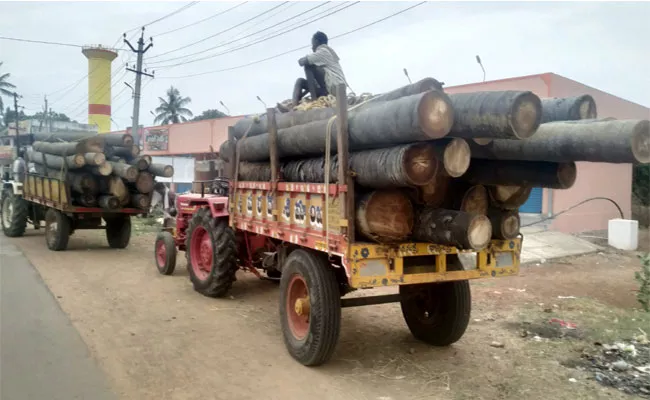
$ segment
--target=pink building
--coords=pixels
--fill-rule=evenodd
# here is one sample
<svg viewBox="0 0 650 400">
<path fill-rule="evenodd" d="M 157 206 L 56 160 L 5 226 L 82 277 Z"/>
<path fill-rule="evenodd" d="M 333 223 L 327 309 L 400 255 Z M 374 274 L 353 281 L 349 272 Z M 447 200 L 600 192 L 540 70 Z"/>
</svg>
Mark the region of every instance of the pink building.
<svg viewBox="0 0 650 400">
<path fill-rule="evenodd" d="M 521 208 L 519 212 L 545 216 L 560 212 L 586 199 L 598 196 L 611 198 L 619 204 L 627 218 L 631 218 L 632 164 L 614 164 L 579 162 L 577 166 L 577 180 L 572 188 L 565 190 L 542 189 L 538 188 L 534 189 L 527 203 Z M 525 90 L 531 91 L 540 97 L 568 97 L 585 94 L 591 95 L 595 100 L 599 118 L 610 117 L 621 119 L 650 119 L 650 109 L 553 73 L 540 74 L 457 86 L 445 88 L 446 93 L 460 93 L 480 91 Z M 567 232 L 574 232 L 607 229 L 607 220 L 620 217 L 617 210 L 611 203 L 599 199 L 580 206 L 552 220 L 547 228 Z"/>
</svg>

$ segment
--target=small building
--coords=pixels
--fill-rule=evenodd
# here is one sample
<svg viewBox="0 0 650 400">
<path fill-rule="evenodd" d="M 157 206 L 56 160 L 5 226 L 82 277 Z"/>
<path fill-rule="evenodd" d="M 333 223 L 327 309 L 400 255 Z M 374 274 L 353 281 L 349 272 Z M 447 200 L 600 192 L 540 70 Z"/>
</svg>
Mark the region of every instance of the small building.
<svg viewBox="0 0 650 400">
<path fill-rule="evenodd" d="M 534 188 L 528 200 L 520 209 L 522 216 L 522 224 L 553 216 L 585 200 L 595 197 L 605 197 L 614 200 L 622 209 L 626 218 L 631 218 L 632 190 L 632 164 L 616 164 L 577 162 L 577 178 L 573 187 L 565 190 Z M 591 95 L 595 100 L 599 118 L 610 117 L 621 119 L 650 119 L 650 109 L 632 102 L 553 73 L 540 74 L 448 87 L 444 89 L 449 94 L 482 91 L 522 90 L 534 92 L 540 98 L 557 97 L 568 97 L 586 94 Z M 620 217 L 618 211 L 611 203 L 601 200 L 595 200 L 586 203 L 542 224 L 545 228 L 566 232 L 576 232 L 607 229 L 607 220 Z"/>
</svg>

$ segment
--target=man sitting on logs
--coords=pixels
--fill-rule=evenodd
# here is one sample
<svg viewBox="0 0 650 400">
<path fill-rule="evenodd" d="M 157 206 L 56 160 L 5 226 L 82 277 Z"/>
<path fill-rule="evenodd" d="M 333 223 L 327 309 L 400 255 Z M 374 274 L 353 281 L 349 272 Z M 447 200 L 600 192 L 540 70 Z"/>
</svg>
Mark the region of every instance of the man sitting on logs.
<svg viewBox="0 0 650 400">
<path fill-rule="evenodd" d="M 299 78 L 295 83 L 292 101 L 296 107 L 308 92 L 311 96 L 312 101 L 329 94 L 334 95 L 336 86 L 342 83 L 347 85 L 343 71 L 339 63 L 339 58 L 336 52 L 332 48 L 328 46 L 328 38 L 325 33 L 318 31 L 313 36 L 311 40 L 313 53 L 307 55 L 298 60 L 299 65 L 305 68 L 305 78 Z"/>
</svg>

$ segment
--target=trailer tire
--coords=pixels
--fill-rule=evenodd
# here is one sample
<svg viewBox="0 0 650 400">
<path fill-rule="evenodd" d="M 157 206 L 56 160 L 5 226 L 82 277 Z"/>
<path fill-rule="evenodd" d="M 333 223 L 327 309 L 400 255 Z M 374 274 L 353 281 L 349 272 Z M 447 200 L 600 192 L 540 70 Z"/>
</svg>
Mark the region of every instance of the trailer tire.
<svg viewBox="0 0 650 400">
<path fill-rule="evenodd" d="M 237 249 L 235 234 L 228 224 L 227 219 L 221 218 L 217 219 L 213 218 L 208 208 L 202 208 L 195 213 L 190 221 L 187 231 L 186 248 L 187 269 L 194 288 L 197 292 L 209 297 L 222 297 L 226 295 L 236 280 L 236 272 L 238 268 L 236 259 Z"/>
<path fill-rule="evenodd" d="M 106 235 L 110 248 L 123 249 L 127 247 L 130 241 L 131 233 L 131 221 L 130 216 L 126 215 L 104 218 L 106 222 Z"/>
<path fill-rule="evenodd" d="M 16 195 L 9 189 L 5 189 L 2 198 L 1 210 L 2 216 L 2 229 L 5 236 L 10 237 L 19 237 L 24 235 L 28 220 L 28 211 L 29 205 L 27 201 L 21 197 Z"/>
<path fill-rule="evenodd" d="M 61 251 L 66 249 L 68 244 L 71 230 L 71 223 L 69 218 L 61 212 L 55 209 L 49 208 L 45 215 L 45 235 L 47 247 L 53 251 Z"/>
<path fill-rule="evenodd" d="M 468 280 L 410 285 L 403 285 L 399 288 L 401 308 L 406 324 L 415 338 L 435 346 L 448 346 L 459 340 L 465 332 L 469 322 L 471 310 L 471 295 L 470 286 Z"/>
<path fill-rule="evenodd" d="M 328 361 L 334 353 L 340 332 L 341 312 L 339 285 L 332 267 L 324 256 L 298 248 L 289 255 L 284 264 L 280 281 L 280 316 L 283 338 L 287 349 L 291 356 L 303 365 L 310 366 L 320 365 Z"/>
<path fill-rule="evenodd" d="M 168 231 L 162 231 L 157 234 L 154 249 L 154 255 L 157 268 L 160 274 L 167 275 L 172 275 L 175 269 L 177 252 L 173 236 Z"/>
</svg>

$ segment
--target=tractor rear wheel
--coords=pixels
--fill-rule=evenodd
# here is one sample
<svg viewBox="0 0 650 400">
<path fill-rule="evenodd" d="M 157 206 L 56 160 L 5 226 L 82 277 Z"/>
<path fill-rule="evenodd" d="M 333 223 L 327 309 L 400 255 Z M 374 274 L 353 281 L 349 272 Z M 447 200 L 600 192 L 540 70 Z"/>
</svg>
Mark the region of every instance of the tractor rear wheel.
<svg viewBox="0 0 650 400">
<path fill-rule="evenodd" d="M 163 231 L 157 234 L 154 249 L 154 254 L 157 268 L 159 272 L 164 275 L 172 275 L 175 269 L 177 252 L 174 239 L 171 233 Z"/>
<path fill-rule="evenodd" d="M 27 225 L 28 217 L 28 202 L 21 197 L 16 195 L 10 190 L 6 189 L 2 198 L 1 210 L 2 214 L 2 229 L 5 236 L 10 237 L 18 237 L 23 236 Z"/>
<path fill-rule="evenodd" d="M 57 251 L 65 250 L 67 247 L 71 231 L 71 223 L 70 218 L 58 210 L 49 208 L 45 215 L 45 234 L 47 246 L 50 250 Z"/>
<path fill-rule="evenodd" d="M 227 294 L 236 278 L 237 265 L 236 256 L 237 250 L 235 234 L 229 226 L 227 219 L 213 219 L 209 208 L 202 208 L 193 215 L 187 230 L 186 249 L 187 269 L 195 290 L 203 295 L 211 297 L 222 297 Z"/>
<path fill-rule="evenodd" d="M 333 269 L 326 259 L 319 254 L 300 249 L 290 253 L 283 266 L 280 284 L 280 317 L 284 341 L 290 355 L 299 362 L 307 366 L 315 366 L 323 364 L 329 360 L 334 352 L 340 332 L 341 310 L 339 285 Z"/>
</svg>

